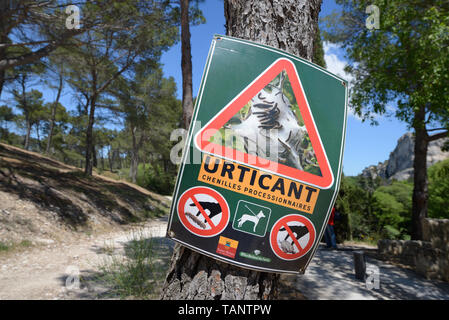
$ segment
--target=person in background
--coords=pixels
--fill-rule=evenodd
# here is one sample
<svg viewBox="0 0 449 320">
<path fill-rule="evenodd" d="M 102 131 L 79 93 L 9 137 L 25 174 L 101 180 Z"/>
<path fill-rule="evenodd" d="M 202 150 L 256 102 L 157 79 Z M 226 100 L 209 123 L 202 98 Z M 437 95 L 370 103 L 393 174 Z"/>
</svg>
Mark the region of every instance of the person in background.
<svg viewBox="0 0 449 320">
<path fill-rule="evenodd" d="M 336 249 L 337 249 L 336 240 L 336 236 L 334 230 L 334 226 L 335 210 L 336 212 L 335 206 L 332 210 L 331 215 L 327 224 L 324 236 L 327 248 Z"/>
</svg>

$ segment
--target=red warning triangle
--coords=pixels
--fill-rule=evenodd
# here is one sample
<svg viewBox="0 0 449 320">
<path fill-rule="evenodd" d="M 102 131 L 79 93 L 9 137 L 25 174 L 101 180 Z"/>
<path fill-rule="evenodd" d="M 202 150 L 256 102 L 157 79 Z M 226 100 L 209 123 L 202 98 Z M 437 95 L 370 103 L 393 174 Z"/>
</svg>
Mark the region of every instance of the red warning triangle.
<svg viewBox="0 0 449 320">
<path fill-rule="evenodd" d="M 228 104 L 197 133 L 194 139 L 194 143 L 198 149 L 205 153 L 217 156 L 292 179 L 325 189 L 332 186 L 334 178 L 300 80 L 294 64 L 285 57 L 277 60 L 263 72 Z M 232 135 L 239 131 L 244 140 L 249 145 L 248 141 L 257 140 L 259 144 L 254 150 L 258 150 L 261 140 L 261 136 L 274 132 L 276 137 L 262 142 L 269 144 L 276 140 L 279 153 L 273 152 L 272 157 L 265 157 L 256 152 L 249 151 L 247 147 L 239 149 L 234 142 L 231 146 L 216 141 L 215 136 L 226 128 L 231 128 Z M 291 88 L 291 94 L 296 101 L 297 113 L 288 103 L 288 99 L 279 88 L 277 93 L 270 83 L 282 73 L 288 78 Z M 233 127 L 232 122 L 238 113 L 244 111 L 245 119 Z M 312 146 L 305 150 L 303 141 Z M 272 147 L 266 147 L 265 153 L 269 154 Z M 280 155 L 273 160 L 273 154 Z M 306 166 L 317 170 L 307 170 Z M 312 160 L 306 158 L 311 154 Z M 298 124 L 301 118 L 303 125 Z M 252 138 L 257 136 L 258 140 Z"/>
</svg>

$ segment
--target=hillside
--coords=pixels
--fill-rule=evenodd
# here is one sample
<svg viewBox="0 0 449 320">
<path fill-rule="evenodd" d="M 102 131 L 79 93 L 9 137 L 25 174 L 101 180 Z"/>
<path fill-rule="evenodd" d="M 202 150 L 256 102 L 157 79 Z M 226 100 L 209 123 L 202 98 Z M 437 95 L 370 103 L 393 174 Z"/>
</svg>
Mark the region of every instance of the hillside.
<svg viewBox="0 0 449 320">
<path fill-rule="evenodd" d="M 129 223 L 141 221 L 148 218 L 164 215 L 168 213 L 170 202 L 166 197 L 159 195 L 124 181 L 118 181 L 95 174 L 91 177 L 86 177 L 79 168 L 69 166 L 39 154 L 0 143 L 0 245 L 29 244 L 46 244 L 75 237 L 80 234 L 89 234 L 117 229 Z"/>
</svg>

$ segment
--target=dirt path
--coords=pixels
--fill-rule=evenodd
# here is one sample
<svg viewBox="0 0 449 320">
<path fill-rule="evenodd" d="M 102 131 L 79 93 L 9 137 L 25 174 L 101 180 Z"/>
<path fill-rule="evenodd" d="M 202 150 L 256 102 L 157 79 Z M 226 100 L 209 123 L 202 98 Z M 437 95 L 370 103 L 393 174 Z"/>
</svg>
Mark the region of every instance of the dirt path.
<svg viewBox="0 0 449 320">
<path fill-rule="evenodd" d="M 53 243 L 23 251 L 0 256 L 0 300 L 9 299 L 102 299 L 119 298 L 110 295 L 110 289 L 91 276 L 99 274 L 101 264 L 113 255 L 124 255 L 127 245 L 134 239 L 152 239 L 164 248 L 172 248 L 174 242 L 164 238 L 168 218 L 156 220 L 152 220 L 142 225 L 123 231 L 94 236 L 82 236 L 76 241 Z M 334 300 L 357 299 L 449 299 L 449 284 L 436 281 L 429 281 L 410 271 L 376 260 L 368 258 L 366 267 L 374 267 L 379 275 L 379 288 L 368 288 L 364 282 L 355 280 L 353 271 L 352 250 L 345 246 L 344 250 L 332 251 L 319 249 L 305 274 L 300 276 L 283 276 L 282 299 L 330 299 Z M 164 256 L 167 261 L 171 255 L 170 252 Z M 157 299 L 159 294 L 155 293 L 153 298 Z M 155 250 L 161 250 L 160 246 Z"/>
<path fill-rule="evenodd" d="M 162 219 L 152 221 L 130 230 L 110 233 L 97 236 L 82 236 L 78 241 L 69 243 L 51 243 L 47 245 L 37 247 L 24 251 L 0 256 L 0 300 L 5 299 L 69 299 L 96 298 L 97 292 L 85 288 L 78 289 L 76 280 L 81 275 L 99 271 L 98 267 L 107 257 L 111 249 L 116 250 L 122 248 L 128 242 L 134 238 L 136 234 L 147 237 L 165 237 L 166 222 Z"/>
<path fill-rule="evenodd" d="M 361 251 L 366 249 L 359 246 L 349 247 L 341 247 L 341 250 L 327 250 L 321 245 L 304 275 L 297 276 L 296 283 L 296 289 L 303 293 L 307 299 L 318 300 L 412 300 L 420 299 L 431 300 L 449 300 L 449 283 L 435 280 L 428 280 L 413 271 L 367 257 L 366 264 L 368 277 L 366 282 L 355 279 L 354 273 L 353 250 Z"/>
</svg>

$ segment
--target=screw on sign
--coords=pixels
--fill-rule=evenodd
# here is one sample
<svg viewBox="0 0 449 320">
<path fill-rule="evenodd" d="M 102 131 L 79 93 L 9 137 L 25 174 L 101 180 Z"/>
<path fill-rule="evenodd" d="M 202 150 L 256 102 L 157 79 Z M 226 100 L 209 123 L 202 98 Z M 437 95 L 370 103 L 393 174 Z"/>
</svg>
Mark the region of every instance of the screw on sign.
<svg viewBox="0 0 449 320">
<path fill-rule="evenodd" d="M 179 199 L 177 208 L 180 221 L 187 230 L 196 235 L 202 237 L 211 237 L 220 234 L 226 227 L 229 221 L 230 215 L 229 207 L 226 201 L 222 195 L 213 189 L 205 187 L 196 187 L 186 190 Z"/>
<path fill-rule="evenodd" d="M 293 215 L 288 215 L 281 218 L 274 224 L 270 234 L 270 244 L 273 251 L 278 257 L 284 260 L 295 260 L 303 256 L 311 249 L 314 242 L 316 233 L 313 225 L 310 220 L 300 215 L 292 214 Z"/>
</svg>

